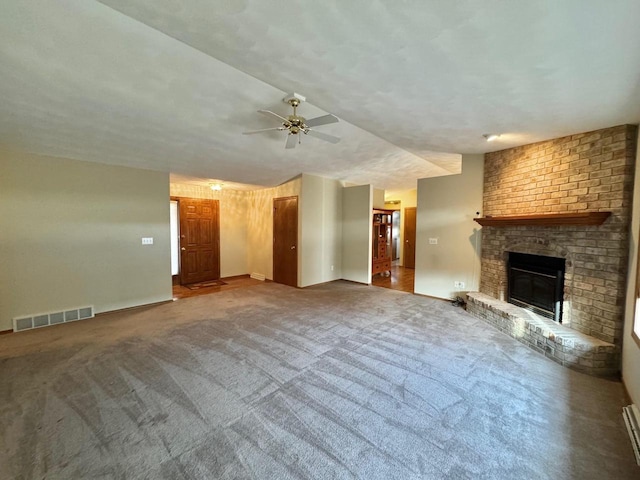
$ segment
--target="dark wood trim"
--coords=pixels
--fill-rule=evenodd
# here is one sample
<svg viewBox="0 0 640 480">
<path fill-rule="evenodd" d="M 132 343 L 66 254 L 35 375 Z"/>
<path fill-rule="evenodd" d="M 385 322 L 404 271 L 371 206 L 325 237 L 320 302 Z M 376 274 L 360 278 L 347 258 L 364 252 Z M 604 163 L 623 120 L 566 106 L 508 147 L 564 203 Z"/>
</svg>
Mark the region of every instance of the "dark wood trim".
<svg viewBox="0 0 640 480">
<path fill-rule="evenodd" d="M 14 333 L 14 331 L 10 329 L 8 330 L 4 330 L 0 331 L 0 335 L 4 335 Z"/>
<path fill-rule="evenodd" d="M 372 211 L 372 214 L 384 214 L 389 215 L 393 214 L 394 211 L 398 211 L 400 210 L 382 209 L 375 209 L 375 207 Z"/>
<path fill-rule="evenodd" d="M 601 225 L 613 213 L 608 210 L 603 212 L 581 212 L 575 213 L 543 214 L 514 216 L 473 218 L 476 222 L 483 226 L 493 226 L 497 227 L 516 226 L 551 226 L 574 225 Z"/>
</svg>

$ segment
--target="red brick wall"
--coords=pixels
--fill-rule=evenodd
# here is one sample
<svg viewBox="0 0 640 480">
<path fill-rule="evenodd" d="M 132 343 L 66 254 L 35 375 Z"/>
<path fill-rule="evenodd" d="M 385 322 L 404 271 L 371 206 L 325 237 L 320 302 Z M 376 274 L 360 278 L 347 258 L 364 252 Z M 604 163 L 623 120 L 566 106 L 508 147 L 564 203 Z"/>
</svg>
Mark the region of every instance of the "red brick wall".
<svg viewBox="0 0 640 480">
<path fill-rule="evenodd" d="M 486 154 L 485 166 L 483 215 L 498 216 L 595 211 L 612 211 L 612 216 L 601 226 L 515 227 L 482 227 L 483 245 L 480 291 L 498 298 L 506 294 L 506 250 L 567 258 L 563 323 L 577 330 L 609 342 L 619 344 L 622 337 L 624 300 L 628 253 L 628 231 L 631 215 L 635 150 L 636 126 L 622 125 Z"/>
</svg>

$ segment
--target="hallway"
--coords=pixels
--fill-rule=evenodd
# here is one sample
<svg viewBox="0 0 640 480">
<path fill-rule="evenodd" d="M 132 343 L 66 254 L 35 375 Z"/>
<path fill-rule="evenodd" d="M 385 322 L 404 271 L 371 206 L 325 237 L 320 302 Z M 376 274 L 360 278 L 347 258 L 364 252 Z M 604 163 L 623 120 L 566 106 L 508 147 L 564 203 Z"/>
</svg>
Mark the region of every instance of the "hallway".
<svg viewBox="0 0 640 480">
<path fill-rule="evenodd" d="M 415 269 L 407 268 L 397 265 L 395 261 L 391 268 L 391 275 L 387 277 L 380 274 L 378 274 L 372 277 L 372 285 L 410 293 L 414 293 L 414 287 Z"/>
</svg>

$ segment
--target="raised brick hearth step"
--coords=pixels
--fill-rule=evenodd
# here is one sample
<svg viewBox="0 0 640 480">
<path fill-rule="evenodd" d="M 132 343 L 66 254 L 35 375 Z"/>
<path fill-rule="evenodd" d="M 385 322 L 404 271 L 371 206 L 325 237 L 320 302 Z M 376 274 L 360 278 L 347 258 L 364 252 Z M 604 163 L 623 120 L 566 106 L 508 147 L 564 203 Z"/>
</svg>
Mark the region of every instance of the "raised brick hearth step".
<svg viewBox="0 0 640 480">
<path fill-rule="evenodd" d="M 467 311 L 556 362 L 564 366 L 595 376 L 614 376 L 619 374 L 620 349 L 614 345 L 576 331 L 519 307 L 478 292 L 469 292 L 467 296 Z"/>
</svg>

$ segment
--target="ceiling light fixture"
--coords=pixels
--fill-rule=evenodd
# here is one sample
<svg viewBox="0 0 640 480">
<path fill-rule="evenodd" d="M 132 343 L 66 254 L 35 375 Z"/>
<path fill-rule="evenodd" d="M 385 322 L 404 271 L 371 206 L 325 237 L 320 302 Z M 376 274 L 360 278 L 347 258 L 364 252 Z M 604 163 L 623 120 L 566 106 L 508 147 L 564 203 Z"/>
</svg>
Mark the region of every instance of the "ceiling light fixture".
<svg viewBox="0 0 640 480">
<path fill-rule="evenodd" d="M 499 138 L 500 136 L 500 134 L 483 134 L 483 137 L 489 142 L 493 141 Z"/>
<path fill-rule="evenodd" d="M 210 184 L 210 186 L 211 190 L 216 191 L 221 191 L 222 189 L 222 184 L 218 183 L 214 183 L 216 184 Z"/>
</svg>

